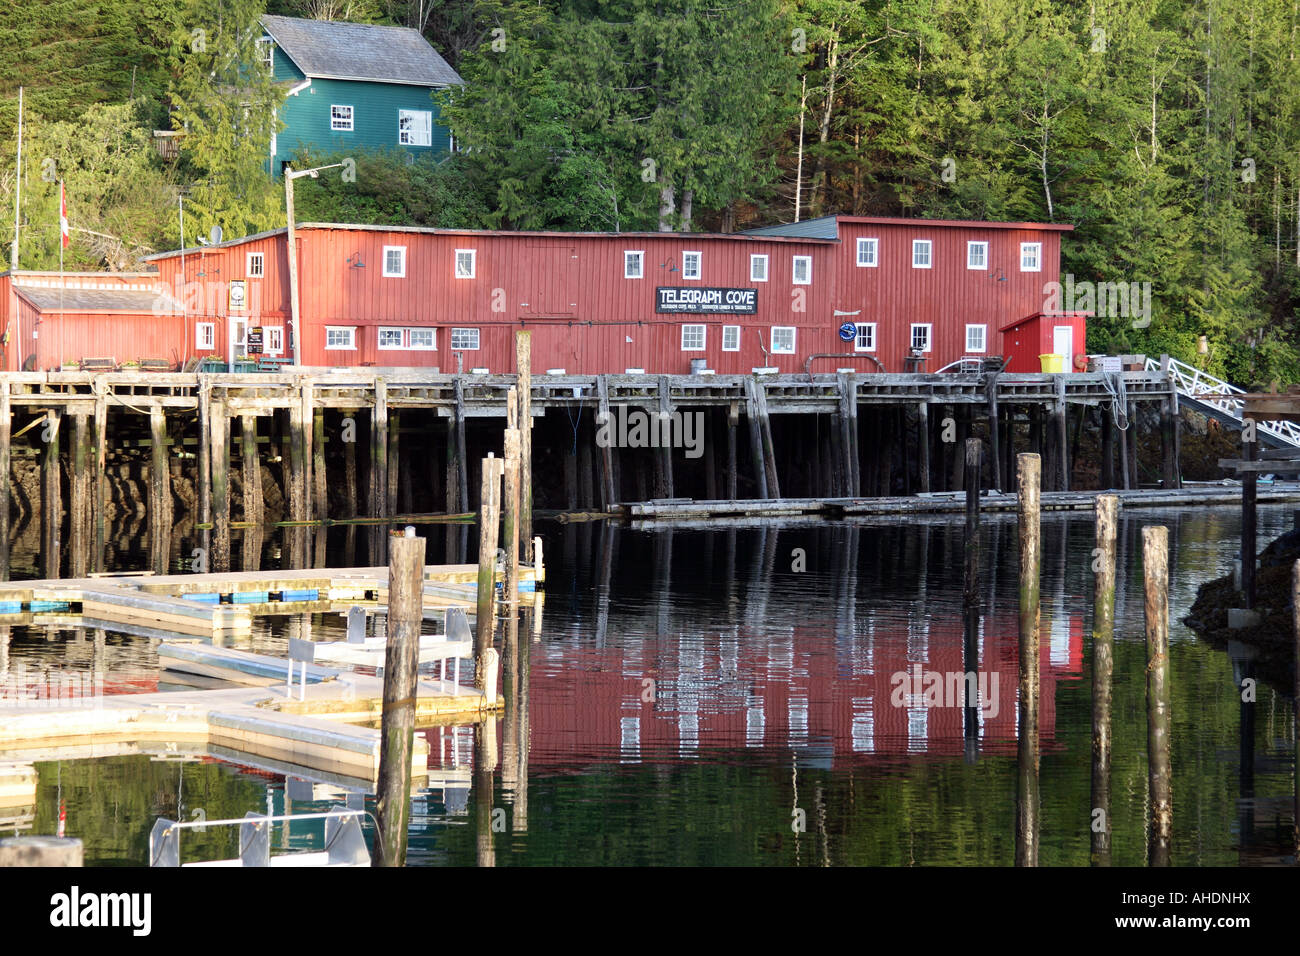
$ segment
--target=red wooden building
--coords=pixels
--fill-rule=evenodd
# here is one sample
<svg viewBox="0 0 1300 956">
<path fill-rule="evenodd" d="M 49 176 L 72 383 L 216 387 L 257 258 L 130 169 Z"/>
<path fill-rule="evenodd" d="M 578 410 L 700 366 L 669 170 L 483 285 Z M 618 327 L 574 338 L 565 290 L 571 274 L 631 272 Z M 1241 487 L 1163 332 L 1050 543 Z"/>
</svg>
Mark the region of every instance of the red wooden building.
<svg viewBox="0 0 1300 956">
<path fill-rule="evenodd" d="M 734 234 L 496 232 L 307 223 L 296 230 L 302 332 L 298 362 L 310 366 L 413 366 L 509 372 L 514 368 L 513 331 L 532 329 L 534 371 L 688 373 L 696 366 L 732 374 L 770 367 L 785 373 L 853 368 L 861 372 L 938 371 L 963 357 L 1007 354 L 1005 328 L 1043 311 L 1046 285 L 1059 278 L 1060 237 L 1070 226 L 1027 223 L 986 223 L 840 216 Z M 286 229 L 149 257 L 154 274 L 97 277 L 118 284 L 112 296 L 79 296 L 61 306 L 43 292 L 24 291 L 48 276 L 4 274 L 5 368 L 46 368 L 81 357 L 162 358 L 178 365 L 199 356 L 232 361 L 248 351 L 248 330 L 261 329 L 262 355 L 293 357 Z"/>
</svg>

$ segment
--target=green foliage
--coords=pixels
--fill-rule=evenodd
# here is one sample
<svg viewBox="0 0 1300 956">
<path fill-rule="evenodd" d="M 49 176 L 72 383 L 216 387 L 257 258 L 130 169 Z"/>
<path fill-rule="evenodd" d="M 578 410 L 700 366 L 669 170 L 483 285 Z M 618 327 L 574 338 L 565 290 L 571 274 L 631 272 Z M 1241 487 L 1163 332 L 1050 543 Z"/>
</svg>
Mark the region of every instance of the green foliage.
<svg viewBox="0 0 1300 956">
<path fill-rule="evenodd" d="M 274 113 L 282 95 L 268 71 L 259 64 L 255 44 L 263 33 L 257 21 L 264 9 L 261 0 L 190 0 L 183 27 L 177 34 L 177 75 L 172 91 L 174 128 L 185 131 L 181 143 L 181 174 L 194 184 L 185 208 L 198 235 L 219 224 L 230 237 L 260 232 L 283 222 L 284 214 L 277 187 L 266 173 L 270 138 L 280 128 Z"/>
<path fill-rule="evenodd" d="M 32 122 L 26 135 L 22 192 L 21 268 L 55 269 L 60 261 L 59 180 L 65 181 L 69 223 L 74 230 L 63 260 L 67 269 L 131 268 L 140 255 L 175 244 L 174 218 L 164 216 L 169 204 L 174 205 L 175 190 L 167 172 L 156 161 L 146 127 L 141 126 L 141 107 L 137 104 L 93 106 L 73 122 Z M 13 208 L 13 181 L 11 176 L 3 179 L 0 198 L 6 208 Z"/>
<path fill-rule="evenodd" d="M 426 226 L 444 228 L 487 228 L 488 208 L 472 188 L 465 164 L 456 156 L 439 163 L 428 161 L 406 162 L 409 154 L 399 151 L 363 154 L 356 157 L 355 181 L 348 181 L 336 170 L 322 173 L 319 179 L 302 178 L 295 182 L 295 213 L 299 221 Z M 304 155 L 293 164 L 298 168 L 316 167 L 342 161 L 342 155 Z"/>
</svg>

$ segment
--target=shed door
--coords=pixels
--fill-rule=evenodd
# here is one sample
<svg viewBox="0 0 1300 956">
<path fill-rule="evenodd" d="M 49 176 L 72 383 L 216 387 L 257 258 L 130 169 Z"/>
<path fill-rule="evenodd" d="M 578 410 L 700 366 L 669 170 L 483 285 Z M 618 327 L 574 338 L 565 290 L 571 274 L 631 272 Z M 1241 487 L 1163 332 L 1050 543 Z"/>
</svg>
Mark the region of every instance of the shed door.
<svg viewBox="0 0 1300 956">
<path fill-rule="evenodd" d="M 1064 369 L 1070 372 L 1073 368 L 1073 330 L 1072 326 L 1054 326 L 1053 331 L 1053 346 L 1052 353 L 1064 356 Z"/>
</svg>

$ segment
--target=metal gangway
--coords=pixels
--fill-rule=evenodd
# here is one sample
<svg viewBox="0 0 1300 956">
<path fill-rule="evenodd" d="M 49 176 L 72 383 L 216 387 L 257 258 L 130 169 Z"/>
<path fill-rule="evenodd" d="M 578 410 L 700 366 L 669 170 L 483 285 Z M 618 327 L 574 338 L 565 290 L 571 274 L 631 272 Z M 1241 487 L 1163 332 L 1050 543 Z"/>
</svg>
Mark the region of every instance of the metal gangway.
<svg viewBox="0 0 1300 956">
<path fill-rule="evenodd" d="M 1243 426 L 1244 403 L 1238 396 L 1245 394 L 1244 390 L 1219 379 L 1201 370 L 1168 356 L 1162 356 L 1159 360 L 1147 357 L 1145 369 L 1169 376 L 1179 396 L 1179 402 L 1226 425 L 1239 429 Z M 1300 424 L 1280 421 L 1261 421 L 1256 423 L 1256 432 L 1274 447 L 1300 447 Z"/>
</svg>

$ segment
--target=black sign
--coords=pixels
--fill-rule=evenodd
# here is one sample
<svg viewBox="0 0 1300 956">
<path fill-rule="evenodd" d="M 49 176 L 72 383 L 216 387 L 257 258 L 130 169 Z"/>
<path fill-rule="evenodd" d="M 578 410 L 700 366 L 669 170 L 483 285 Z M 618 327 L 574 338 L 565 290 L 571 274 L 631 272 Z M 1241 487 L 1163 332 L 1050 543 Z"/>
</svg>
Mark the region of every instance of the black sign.
<svg viewBox="0 0 1300 956">
<path fill-rule="evenodd" d="M 245 345 L 247 354 L 261 354 L 263 351 L 263 327 L 252 327 L 247 330 Z"/>
<path fill-rule="evenodd" d="M 739 314 L 756 314 L 757 288 L 657 287 L 656 313 Z"/>
</svg>

